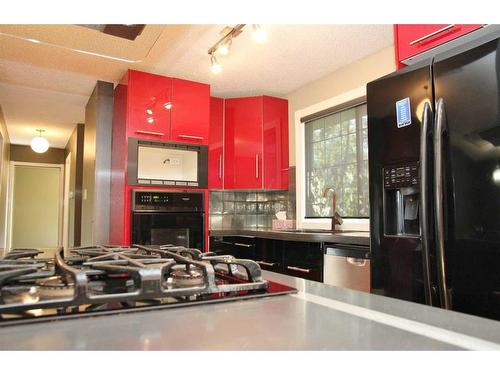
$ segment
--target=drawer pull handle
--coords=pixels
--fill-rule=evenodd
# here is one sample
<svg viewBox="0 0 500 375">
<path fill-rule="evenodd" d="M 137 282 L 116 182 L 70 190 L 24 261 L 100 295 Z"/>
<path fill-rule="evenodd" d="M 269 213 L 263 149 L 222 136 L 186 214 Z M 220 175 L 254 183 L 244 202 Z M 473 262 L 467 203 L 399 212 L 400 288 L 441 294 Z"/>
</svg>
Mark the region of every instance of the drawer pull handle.
<svg viewBox="0 0 500 375">
<path fill-rule="evenodd" d="M 287 266 L 287 269 L 290 270 L 297 271 L 305 273 L 310 273 L 311 269 L 307 269 L 293 266 Z"/>
<path fill-rule="evenodd" d="M 222 179 L 222 153 L 219 157 L 219 173 L 218 175 L 219 179 Z"/>
<path fill-rule="evenodd" d="M 163 136 L 166 135 L 162 132 L 148 131 L 141 130 L 137 130 L 136 133 L 142 134 L 155 135 L 159 136 Z"/>
<path fill-rule="evenodd" d="M 235 246 L 245 247 L 249 248 L 253 246 L 253 245 L 246 244 L 240 243 L 234 243 Z"/>
<path fill-rule="evenodd" d="M 260 264 L 265 266 L 274 267 L 276 263 L 272 263 L 263 261 L 256 261 L 256 263 Z"/>
<path fill-rule="evenodd" d="M 350 257 L 347 257 L 346 259 L 347 263 L 348 263 L 355 266 L 359 267 L 363 267 L 365 266 L 367 262 L 366 259 L 362 259 Z"/>
<path fill-rule="evenodd" d="M 455 25 L 456 24 L 449 24 L 451 25 L 447 25 L 447 26 L 435 31 L 424 36 L 414 40 L 409 43 L 409 45 L 414 45 L 419 43 L 423 41 L 441 33 L 448 30 L 452 29 Z"/>
<path fill-rule="evenodd" d="M 183 138 L 191 139 L 202 140 L 204 139 L 204 137 L 198 136 L 189 135 L 179 134 L 178 137 Z"/>
</svg>

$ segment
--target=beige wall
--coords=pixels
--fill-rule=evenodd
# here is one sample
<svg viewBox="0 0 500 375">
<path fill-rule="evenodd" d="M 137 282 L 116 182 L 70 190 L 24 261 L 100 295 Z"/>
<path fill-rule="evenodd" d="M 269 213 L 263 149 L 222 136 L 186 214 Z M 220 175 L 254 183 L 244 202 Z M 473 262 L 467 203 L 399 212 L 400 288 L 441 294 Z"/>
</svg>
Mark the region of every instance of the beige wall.
<svg viewBox="0 0 500 375">
<path fill-rule="evenodd" d="M 10 142 L 1 107 L 0 108 L 0 257 L 2 256 L 5 248 L 6 230 L 6 216 L 7 200 L 8 178 L 10 155 Z"/>
<path fill-rule="evenodd" d="M 365 85 L 369 82 L 393 71 L 396 69 L 394 53 L 394 47 L 392 46 L 380 51 L 365 58 L 352 63 L 320 79 L 310 83 L 288 94 L 287 98 L 289 102 L 289 148 L 290 166 L 296 165 L 295 154 L 295 112 L 297 111 Z"/>
<path fill-rule="evenodd" d="M 11 144 L 10 149 L 10 160 L 13 161 L 35 163 L 63 164 L 64 164 L 65 160 L 65 154 L 64 149 L 55 148 L 51 147 L 45 152 L 40 154 L 33 151 L 30 146 L 25 145 L 21 145 Z"/>
</svg>

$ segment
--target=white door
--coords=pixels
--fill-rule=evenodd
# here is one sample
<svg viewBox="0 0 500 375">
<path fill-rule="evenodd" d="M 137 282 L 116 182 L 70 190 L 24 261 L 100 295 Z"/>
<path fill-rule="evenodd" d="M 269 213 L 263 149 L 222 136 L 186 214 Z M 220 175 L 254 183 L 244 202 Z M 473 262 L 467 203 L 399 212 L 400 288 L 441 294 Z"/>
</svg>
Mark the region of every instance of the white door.
<svg viewBox="0 0 500 375">
<path fill-rule="evenodd" d="M 10 248 L 54 248 L 60 245 L 61 241 L 60 235 L 62 190 L 61 177 L 61 165 L 46 165 L 13 164 L 12 182 L 11 225 L 11 233 Z"/>
</svg>

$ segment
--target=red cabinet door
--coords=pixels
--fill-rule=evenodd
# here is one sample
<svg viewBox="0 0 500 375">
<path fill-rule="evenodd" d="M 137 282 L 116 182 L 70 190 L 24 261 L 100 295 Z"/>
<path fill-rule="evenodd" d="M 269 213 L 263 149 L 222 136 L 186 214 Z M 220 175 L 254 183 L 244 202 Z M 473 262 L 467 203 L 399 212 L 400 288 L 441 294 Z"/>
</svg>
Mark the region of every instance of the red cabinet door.
<svg viewBox="0 0 500 375">
<path fill-rule="evenodd" d="M 228 189 L 261 189 L 263 180 L 262 173 L 262 124 L 263 102 L 262 97 L 248 97 L 244 98 L 225 99 L 224 163 L 224 187 Z"/>
<path fill-rule="evenodd" d="M 210 101 L 210 86 L 206 84 L 180 79 L 172 78 L 172 104 L 171 127 L 171 140 L 180 142 L 205 144 L 209 144 Z"/>
<path fill-rule="evenodd" d="M 172 79 L 168 77 L 137 71 L 133 70 L 129 70 L 128 77 L 128 98 L 127 121 L 127 136 L 139 138 L 162 140 L 168 140 L 170 137 L 170 113 L 171 93 Z"/>
<path fill-rule="evenodd" d="M 223 145 L 224 123 L 224 99 L 212 97 L 210 99 L 210 123 L 209 134 L 208 157 L 208 189 L 223 189 Z"/>
<path fill-rule="evenodd" d="M 263 184 L 264 189 L 288 189 L 288 166 L 289 162 L 288 147 L 288 100 L 267 96 L 263 96 L 263 163 L 264 167 Z"/>
<path fill-rule="evenodd" d="M 431 24 L 407 24 L 405 25 L 395 25 L 395 40 L 399 62 L 418 54 L 480 28 L 483 25 L 473 24 Z"/>
</svg>

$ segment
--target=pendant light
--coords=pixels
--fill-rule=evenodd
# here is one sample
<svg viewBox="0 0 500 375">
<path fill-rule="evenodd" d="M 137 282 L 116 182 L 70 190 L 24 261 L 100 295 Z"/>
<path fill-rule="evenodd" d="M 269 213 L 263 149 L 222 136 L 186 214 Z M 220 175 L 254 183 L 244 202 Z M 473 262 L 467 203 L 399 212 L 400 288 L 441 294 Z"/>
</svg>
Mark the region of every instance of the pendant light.
<svg viewBox="0 0 500 375">
<path fill-rule="evenodd" d="M 32 150 L 38 153 L 43 153 L 47 151 L 49 147 L 49 143 L 46 139 L 42 137 L 42 132 L 46 131 L 41 129 L 35 129 L 39 132 L 39 136 L 33 138 L 31 142 L 31 146 Z"/>
</svg>

